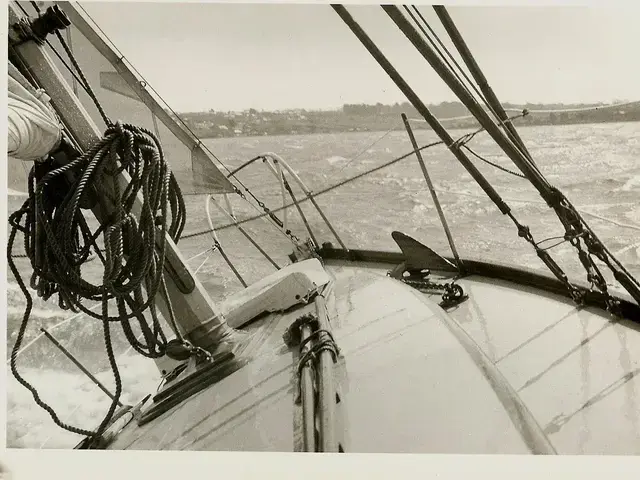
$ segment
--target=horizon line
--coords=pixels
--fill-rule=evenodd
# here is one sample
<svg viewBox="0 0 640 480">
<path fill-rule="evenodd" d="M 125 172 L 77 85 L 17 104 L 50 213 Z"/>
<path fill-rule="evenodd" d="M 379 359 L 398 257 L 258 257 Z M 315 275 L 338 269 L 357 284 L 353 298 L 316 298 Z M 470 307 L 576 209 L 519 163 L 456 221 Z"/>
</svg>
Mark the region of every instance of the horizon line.
<svg viewBox="0 0 640 480">
<path fill-rule="evenodd" d="M 341 111 L 345 105 L 356 105 L 392 107 L 398 105 L 410 104 L 408 105 L 413 108 L 413 104 L 406 100 L 401 102 L 389 103 L 346 102 L 338 106 L 318 107 L 283 107 L 272 109 L 249 107 L 230 109 L 220 109 L 210 108 L 197 111 L 193 110 L 185 111 L 179 111 L 173 108 L 169 105 L 165 105 L 178 114 L 209 113 L 213 111 L 214 113 L 237 112 L 244 112 L 252 110 L 259 112 L 277 112 L 296 111 L 319 112 L 330 112 Z M 616 98 L 610 101 L 576 102 L 565 103 L 565 102 L 515 102 L 505 101 L 500 103 L 504 106 L 509 105 L 519 107 L 526 107 L 527 105 L 544 106 L 585 107 L 614 105 L 618 103 L 631 103 L 634 101 L 624 98 Z M 465 106 L 462 102 L 458 100 L 449 101 L 445 100 L 438 103 L 428 103 L 427 107 L 438 107 L 444 104 Z M 487 108 L 483 104 L 482 108 Z"/>
</svg>

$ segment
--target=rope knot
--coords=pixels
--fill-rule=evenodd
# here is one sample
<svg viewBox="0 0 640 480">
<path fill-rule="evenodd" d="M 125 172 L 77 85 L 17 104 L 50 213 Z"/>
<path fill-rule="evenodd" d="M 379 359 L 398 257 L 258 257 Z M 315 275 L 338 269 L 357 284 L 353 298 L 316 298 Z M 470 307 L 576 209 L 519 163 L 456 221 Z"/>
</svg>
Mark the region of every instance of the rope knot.
<svg viewBox="0 0 640 480">
<path fill-rule="evenodd" d="M 107 128 L 105 132 L 105 137 L 109 137 L 111 135 L 124 136 L 125 134 L 125 127 L 122 122 L 119 120 L 114 123 L 116 124 L 109 122 L 111 123 Z"/>
</svg>

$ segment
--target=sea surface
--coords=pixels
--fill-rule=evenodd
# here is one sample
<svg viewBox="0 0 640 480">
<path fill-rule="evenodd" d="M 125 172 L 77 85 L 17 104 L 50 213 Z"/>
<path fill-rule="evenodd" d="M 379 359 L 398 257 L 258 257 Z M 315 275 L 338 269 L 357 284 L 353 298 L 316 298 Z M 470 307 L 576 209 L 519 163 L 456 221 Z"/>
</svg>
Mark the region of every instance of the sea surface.
<svg viewBox="0 0 640 480">
<path fill-rule="evenodd" d="M 612 252 L 637 278 L 640 274 L 640 122 L 521 128 L 520 132 L 535 161 L 550 183 L 561 189 Z M 347 247 L 397 251 L 390 232 L 400 230 L 445 255 L 451 255 L 448 243 L 416 158 L 412 157 L 318 197 L 317 202 Z M 113 391 L 113 378 L 107 367 L 100 322 L 74 316 L 38 299 L 35 304 L 23 345 L 32 342 L 18 357 L 18 368 L 66 423 L 89 429 L 97 425 L 109 406 L 110 399 L 83 376 L 49 341 L 38 335 L 44 326 Z M 412 151 L 405 131 L 217 139 L 204 142 L 230 170 L 261 153 L 276 152 L 289 164 L 312 191 L 317 191 Z M 424 150 L 424 159 L 461 256 L 544 270 L 532 247 L 517 235 L 515 224 L 503 216 L 478 185 L 443 145 Z M 61 431 L 34 402 L 31 394 L 8 373 L 8 396 L 7 443 L 8 447 L 69 448 L 77 443 L 81 437 Z M 537 242 L 564 234 L 556 217 L 528 182 L 474 158 L 474 163 L 507 203 L 520 223 L 528 225 Z M 153 362 L 132 354 L 120 333 L 114 339 L 123 378 L 124 402 L 133 403 L 157 388 L 161 379 Z M 217 231 L 222 246 L 248 284 L 273 271 L 273 266 L 233 227 Z M 218 253 L 200 255 L 189 262 L 214 299 L 219 300 L 242 287 Z M 283 205 L 278 179 L 259 161 L 237 174 L 244 185 L 271 209 Z M 245 225 L 246 231 L 282 266 L 292 250 L 290 240 L 262 218 Z M 12 275 L 8 279 L 8 349 L 13 347 L 26 303 Z M 486 133 L 477 135 L 469 145 L 479 155 L 509 170 L 517 169 L 498 149 Z M 208 229 L 204 195 L 186 197 L 188 216 L 186 235 Z M 572 279 L 586 281 L 574 248 L 565 242 L 549 250 Z M 340 244 L 308 201 L 301 205 L 318 240 Z M 213 242 L 208 233 L 183 239 L 179 245 L 186 259 L 208 250 Z M 230 201 L 239 220 L 261 212 L 234 194 Z M 287 226 L 301 239 L 308 237 L 294 207 L 287 211 Z M 230 220 L 211 203 L 212 221 L 216 227 L 228 225 Z M 438 140 L 432 132 L 416 131 L 417 143 L 424 145 Z M 97 261 L 86 265 L 86 275 L 97 280 L 100 273 Z M 8 198 L 9 212 L 18 208 L 25 198 L 13 195 Z M 31 274 L 27 261 L 18 257 L 16 264 L 26 279 Z M 297 184 L 289 177 L 297 199 L 305 197 Z M 550 246 L 558 242 L 551 239 L 542 245 Z M 453 131 L 454 138 L 468 132 Z"/>
</svg>

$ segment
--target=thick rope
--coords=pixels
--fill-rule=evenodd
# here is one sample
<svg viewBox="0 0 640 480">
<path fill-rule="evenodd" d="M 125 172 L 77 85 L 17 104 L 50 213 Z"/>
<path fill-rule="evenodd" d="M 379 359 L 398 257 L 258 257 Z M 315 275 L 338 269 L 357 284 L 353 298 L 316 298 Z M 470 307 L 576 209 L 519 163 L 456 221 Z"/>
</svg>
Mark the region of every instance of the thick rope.
<svg viewBox="0 0 640 480">
<path fill-rule="evenodd" d="M 36 180 L 36 166 L 32 170 L 29 181 L 29 197 L 22 207 L 10 217 L 12 229 L 9 241 L 9 265 L 26 299 L 26 310 L 11 356 L 11 370 L 18 381 L 32 392 L 37 404 L 47 410 L 57 425 L 72 432 L 89 436 L 99 435 L 108 424 L 117 406 L 122 386 L 111 343 L 110 322 L 119 322 L 133 349 L 146 357 L 155 358 L 163 356 L 168 342 L 158 320 L 154 300 L 163 280 L 165 243 L 156 250 L 156 231 L 163 238 L 167 233 L 177 242 L 185 224 L 185 209 L 178 185 L 164 159 L 159 142 L 150 131 L 117 122 L 88 152 L 64 166 L 53 169 Z M 33 303 L 32 298 L 11 256 L 18 229 L 25 234 L 25 249 L 34 271 L 30 284 L 45 300 L 57 293 L 61 308 L 81 311 L 91 317 L 102 320 L 107 352 L 116 383 L 115 400 L 97 431 L 92 432 L 63 423 L 49 406 L 40 399 L 37 392 L 17 371 L 16 361 L 28 324 Z M 89 246 L 95 245 L 95 235 L 88 231 L 79 203 L 98 184 L 114 187 L 112 192 L 102 192 L 116 208 L 101 227 L 105 248 L 103 281 L 99 286 L 82 279 L 81 266 L 88 260 Z M 64 198 L 56 203 L 55 181 L 69 172 L 79 172 L 78 178 Z M 131 182 L 122 193 L 117 178 L 124 169 L 131 175 Z M 102 312 L 98 315 L 83 305 L 84 300 L 102 302 Z M 143 202 L 139 219 L 132 212 L 137 195 L 142 195 Z M 137 320 L 145 341 L 138 341 L 131 325 L 132 318 Z M 117 305 L 118 316 L 109 316 L 109 304 L 112 300 Z M 146 310 L 152 315 L 151 325 L 143 316 Z M 147 293 L 145 301 L 143 287 Z"/>
<path fill-rule="evenodd" d="M 146 357 L 156 358 L 164 355 L 168 342 L 158 320 L 154 301 L 164 277 L 165 241 L 156 250 L 156 233 L 162 239 L 168 234 L 177 242 L 185 223 L 185 207 L 179 187 L 164 158 L 158 139 L 149 131 L 119 122 L 113 125 L 102 108 L 64 39 L 56 32 L 62 45 L 78 73 L 80 82 L 96 105 L 108 128 L 103 139 L 82 155 L 61 167 L 50 161 L 45 165 L 34 166 L 29 176 L 29 196 L 23 207 L 9 217 L 12 228 L 8 245 L 8 263 L 26 299 L 26 309 L 11 356 L 11 370 L 16 379 L 31 392 L 37 404 L 47 411 L 57 425 L 69 431 L 94 438 L 100 436 L 112 419 L 122 391 L 122 384 L 111 342 L 110 322 L 119 322 L 132 348 Z M 33 299 L 13 261 L 12 251 L 18 229 L 24 233 L 25 250 L 33 268 L 31 286 L 45 300 L 57 293 L 61 308 L 84 312 L 88 316 L 102 320 L 106 350 L 116 385 L 115 396 L 107 413 L 95 432 L 63 423 L 53 409 L 41 400 L 36 389 L 19 374 L 16 364 L 33 306 Z M 79 205 L 91 195 L 101 197 L 103 214 L 112 209 L 97 232 L 90 232 Z M 87 260 L 92 246 L 104 265 L 102 285 L 91 284 L 82 278 L 81 267 Z M 82 304 L 87 300 L 101 302 L 102 314 L 98 316 Z M 131 183 L 121 192 L 119 177 L 124 170 L 131 176 Z M 131 326 L 130 319 L 138 321 L 144 342 L 138 341 Z M 62 197 L 60 191 L 69 174 L 77 176 Z M 132 211 L 139 195 L 143 199 L 139 219 Z M 97 248 L 96 239 L 101 233 L 104 239 L 105 257 Z M 117 306 L 118 316 L 109 317 L 109 303 L 112 299 Z M 146 309 L 151 313 L 152 325 L 148 324 L 144 316 Z M 147 300 L 143 294 L 143 287 L 147 293 Z"/>
</svg>

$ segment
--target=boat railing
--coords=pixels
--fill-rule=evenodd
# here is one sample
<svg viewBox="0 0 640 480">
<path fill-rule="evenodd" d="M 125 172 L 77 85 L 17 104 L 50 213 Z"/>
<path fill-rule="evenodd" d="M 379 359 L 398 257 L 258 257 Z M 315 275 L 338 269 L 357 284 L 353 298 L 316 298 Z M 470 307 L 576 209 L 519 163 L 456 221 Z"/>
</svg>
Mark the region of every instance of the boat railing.
<svg viewBox="0 0 640 480">
<path fill-rule="evenodd" d="M 270 208 L 252 193 L 250 199 L 239 189 L 233 194 L 216 194 L 208 195 L 205 200 L 205 207 L 208 230 L 187 234 L 182 237 L 187 238 L 210 234 L 214 242 L 214 249 L 218 249 L 244 287 L 248 286 L 222 248 L 218 233 L 229 228 L 237 228 L 276 269 L 282 268 L 278 264 L 242 226 L 260 219 L 291 240 L 295 245 L 301 243 L 299 238 L 291 230 L 290 210 L 295 209 L 309 237 L 311 245 L 320 249 L 322 245 L 301 207 L 302 203 L 309 200 L 331 233 L 345 252 L 349 252 L 349 248 L 316 200 L 319 196 L 411 156 L 416 156 L 434 203 L 438 211 L 439 219 L 444 230 L 454 259 L 459 266 L 461 262 L 453 238 L 443 211 L 439 206 L 438 195 L 468 196 L 484 198 L 487 196 L 434 187 L 420 154 L 422 150 L 436 144 L 420 146 L 413 140 L 413 150 L 393 160 L 327 187 L 314 191 L 302 180 L 300 176 L 282 156 L 272 152 L 262 153 L 243 163 L 238 167 L 229 171 L 229 176 L 237 179 L 236 174 L 258 162 L 263 163 L 276 180 L 279 187 L 280 206 Z M 615 226 L 640 231 L 640 226 L 605 217 L 586 208 L 576 209 L 582 214 Z M 232 200 L 237 193 L 257 214 L 240 219 L 233 210 Z M 538 205 L 543 209 L 547 204 L 540 199 L 504 198 L 509 202 L 523 204 Z M 212 204 L 231 222 L 215 225 L 211 208 Z M 467 142 L 485 129 L 480 128 L 460 137 L 460 144 Z M 411 141 L 413 134 L 409 122 L 418 121 L 403 116 L 404 124 Z M 295 196 L 289 178 L 299 187 L 303 194 L 300 198 Z M 501 166 L 488 162 L 492 166 L 498 168 Z M 208 248 L 203 254 L 213 250 Z M 275 213 L 281 213 L 280 219 Z M 481 160 L 486 161 L 483 157 L 478 156 Z M 518 117 L 525 115 L 521 113 Z"/>
<path fill-rule="evenodd" d="M 258 215 L 255 219 L 261 219 L 267 224 L 289 240 L 298 251 L 318 250 L 321 246 L 317 235 L 312 228 L 309 220 L 300 206 L 301 201 L 309 201 L 344 251 L 348 252 L 348 248 L 334 226 L 316 200 L 313 192 L 290 165 L 278 154 L 271 152 L 265 152 L 246 162 L 238 168 L 230 172 L 229 176 L 235 176 L 238 172 L 260 160 L 274 177 L 278 183 L 282 205 L 278 210 L 282 212 L 281 219 L 269 207 L 245 187 L 252 197 L 252 202 L 239 188 L 236 192 Z M 213 246 L 199 253 L 196 257 L 218 251 L 243 286 L 247 288 L 247 283 L 226 253 L 218 235 L 211 207 L 214 206 L 227 219 L 232 222 L 222 227 L 234 226 L 270 264 L 277 270 L 282 268 L 270 254 L 243 227 L 235 212 L 230 194 L 208 194 L 205 199 L 205 212 L 209 229 L 205 233 L 209 234 L 213 242 Z M 302 241 L 292 230 L 292 224 L 289 212 L 294 207 L 297 214 L 308 235 L 308 241 Z M 304 195 L 304 199 L 299 199 L 294 192 L 290 180 L 296 184 Z M 208 257 L 195 270 L 196 275 Z"/>
</svg>

